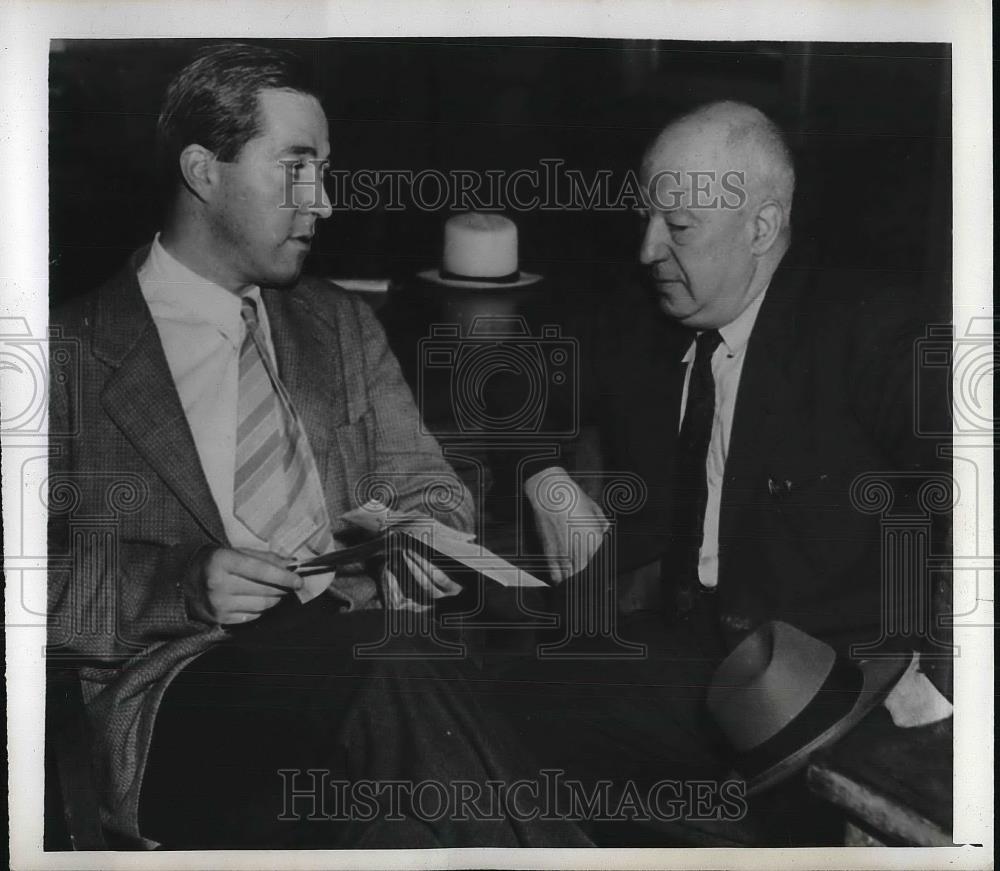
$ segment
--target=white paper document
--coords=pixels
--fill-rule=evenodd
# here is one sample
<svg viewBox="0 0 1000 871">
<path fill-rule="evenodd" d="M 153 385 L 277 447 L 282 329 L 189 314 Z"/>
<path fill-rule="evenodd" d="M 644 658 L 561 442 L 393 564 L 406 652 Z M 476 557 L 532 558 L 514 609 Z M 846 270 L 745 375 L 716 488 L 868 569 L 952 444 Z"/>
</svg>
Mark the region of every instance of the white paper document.
<svg viewBox="0 0 1000 871">
<path fill-rule="evenodd" d="M 506 587 L 547 587 L 546 583 L 525 570 L 517 567 L 475 541 L 475 535 L 452 528 L 431 517 L 414 513 L 392 511 L 379 502 L 372 501 L 341 516 L 345 521 L 378 537 L 361 545 L 337 551 L 290 567 L 305 577 L 305 587 L 297 594 L 304 604 L 327 588 L 337 566 L 386 552 L 393 547 L 405 546 L 405 540 L 410 539 Z M 328 567 L 328 571 L 315 573 L 318 569 Z"/>
</svg>

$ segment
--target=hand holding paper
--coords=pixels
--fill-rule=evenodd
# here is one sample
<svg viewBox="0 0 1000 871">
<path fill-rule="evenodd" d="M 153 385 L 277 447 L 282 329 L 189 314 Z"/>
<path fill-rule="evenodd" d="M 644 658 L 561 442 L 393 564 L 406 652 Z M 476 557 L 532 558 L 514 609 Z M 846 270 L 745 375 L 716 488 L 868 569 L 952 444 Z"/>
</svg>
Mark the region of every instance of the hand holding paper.
<svg viewBox="0 0 1000 871">
<path fill-rule="evenodd" d="M 252 621 L 277 604 L 290 590 L 300 594 L 305 581 L 283 567 L 280 558 L 270 553 L 247 549 L 210 548 L 201 552 L 183 584 L 187 609 L 192 616 L 207 623 L 229 625 Z"/>
<path fill-rule="evenodd" d="M 540 538 L 553 580 L 559 583 L 576 574 L 586 567 L 598 549 L 610 525 L 600 507 L 579 486 L 565 470 L 559 467 L 550 467 L 532 476 L 525 482 L 524 490 L 533 510 L 536 529 Z"/>
<path fill-rule="evenodd" d="M 404 593 L 402 586 L 394 571 L 387 565 L 383 571 L 387 607 L 399 610 L 425 610 L 430 607 L 430 601 L 455 595 L 461 591 L 461 586 L 452 580 L 442 571 L 415 551 L 403 545 L 398 551 L 408 573 L 410 581 L 418 587 L 418 601 Z"/>
<path fill-rule="evenodd" d="M 306 578 L 319 572 L 326 573 L 336 567 L 396 552 L 400 554 L 411 580 L 418 586 L 424 599 L 435 599 L 456 594 L 462 588 L 417 550 L 423 548 L 448 558 L 504 586 L 513 587 L 546 587 L 544 582 L 476 543 L 474 534 L 456 530 L 428 516 L 409 512 L 396 512 L 374 500 L 343 515 L 342 519 L 373 536 L 370 540 L 350 548 L 345 548 L 305 561 L 292 564 L 289 568 Z M 387 607 L 411 610 L 422 610 L 428 606 L 418 604 L 403 592 L 400 582 L 391 569 L 384 570 Z"/>
</svg>

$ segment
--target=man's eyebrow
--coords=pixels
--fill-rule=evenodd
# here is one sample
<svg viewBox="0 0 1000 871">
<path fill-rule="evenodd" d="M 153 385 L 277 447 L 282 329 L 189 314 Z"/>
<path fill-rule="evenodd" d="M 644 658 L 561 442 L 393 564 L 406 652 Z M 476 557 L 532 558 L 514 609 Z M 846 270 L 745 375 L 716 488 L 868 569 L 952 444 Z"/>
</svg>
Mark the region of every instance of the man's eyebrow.
<svg viewBox="0 0 1000 871">
<path fill-rule="evenodd" d="M 637 206 L 634 210 L 639 213 L 657 213 L 669 222 L 674 219 L 678 218 L 690 220 L 694 223 L 702 223 L 703 219 L 699 217 L 696 213 L 686 207 L 671 209 L 659 209 L 653 204 Z"/>
<path fill-rule="evenodd" d="M 292 145 L 282 150 L 282 154 L 287 154 L 295 156 L 307 156 L 318 159 L 318 152 L 314 147 L 305 145 Z M 319 162 L 326 164 L 328 159 L 325 159 Z"/>
<path fill-rule="evenodd" d="M 680 207 L 680 208 L 664 210 L 662 213 L 666 218 L 685 218 L 700 223 L 701 219 L 694 211 L 687 207 Z"/>
</svg>

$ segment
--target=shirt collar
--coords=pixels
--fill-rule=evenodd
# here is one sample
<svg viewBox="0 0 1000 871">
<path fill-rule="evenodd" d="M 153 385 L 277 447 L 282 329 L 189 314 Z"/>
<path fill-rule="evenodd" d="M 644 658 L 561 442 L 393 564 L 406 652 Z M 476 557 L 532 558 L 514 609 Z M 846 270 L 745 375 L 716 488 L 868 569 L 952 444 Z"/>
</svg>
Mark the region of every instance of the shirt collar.
<svg viewBox="0 0 1000 871">
<path fill-rule="evenodd" d="M 162 316 L 181 322 L 212 325 L 232 344 L 238 348 L 242 340 L 243 330 L 241 311 L 241 298 L 215 283 L 194 272 L 165 250 L 158 232 L 152 243 L 148 257 L 138 273 L 141 290 L 149 306 Z M 242 295 L 254 298 L 260 307 L 260 288 L 254 285 Z"/>
<path fill-rule="evenodd" d="M 737 318 L 728 324 L 718 329 L 728 356 L 734 356 L 742 351 L 746 347 L 767 291 L 768 285 L 741 313 Z M 693 340 L 681 362 L 688 363 L 695 357 L 695 344 Z"/>
</svg>

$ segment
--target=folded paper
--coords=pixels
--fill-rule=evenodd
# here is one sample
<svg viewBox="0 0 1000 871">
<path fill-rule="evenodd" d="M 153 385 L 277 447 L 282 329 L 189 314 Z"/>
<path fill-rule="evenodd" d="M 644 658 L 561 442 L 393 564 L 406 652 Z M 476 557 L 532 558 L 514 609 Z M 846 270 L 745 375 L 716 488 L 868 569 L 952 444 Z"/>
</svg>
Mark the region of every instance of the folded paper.
<svg viewBox="0 0 1000 871">
<path fill-rule="evenodd" d="M 475 535 L 454 529 L 431 517 L 410 512 L 395 512 L 374 500 L 343 515 L 343 520 L 360 529 L 372 534 L 372 538 L 358 545 L 339 549 L 311 559 L 290 564 L 288 568 L 305 579 L 305 587 L 297 593 L 303 604 L 318 595 L 328 586 L 331 572 L 346 565 L 359 563 L 375 557 L 386 557 L 392 549 L 403 549 L 404 559 L 410 550 L 408 543 L 417 544 L 507 587 L 546 587 L 546 583 L 475 542 Z"/>
<path fill-rule="evenodd" d="M 907 670 L 884 702 L 896 726 L 903 728 L 912 728 L 925 725 L 942 720 L 952 715 L 953 707 L 923 672 L 919 670 L 919 657 L 915 655 Z"/>
</svg>

